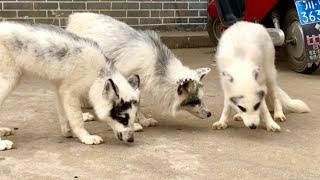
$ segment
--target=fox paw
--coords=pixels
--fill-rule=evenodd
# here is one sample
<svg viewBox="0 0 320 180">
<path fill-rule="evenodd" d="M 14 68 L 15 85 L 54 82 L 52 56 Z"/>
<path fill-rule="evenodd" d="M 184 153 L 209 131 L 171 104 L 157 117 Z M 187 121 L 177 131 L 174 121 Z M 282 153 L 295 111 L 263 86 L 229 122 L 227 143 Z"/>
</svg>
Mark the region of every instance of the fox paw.
<svg viewBox="0 0 320 180">
<path fill-rule="evenodd" d="M 14 143 L 8 140 L 0 140 L 0 151 L 12 149 L 13 144 Z"/>
<path fill-rule="evenodd" d="M 63 137 L 68 138 L 74 137 L 73 136 L 73 134 L 69 126 L 64 126 L 62 127 L 61 128 L 61 132 Z"/>
<path fill-rule="evenodd" d="M 93 121 L 95 120 L 94 117 L 95 116 L 90 113 L 86 112 L 87 113 L 82 113 L 83 119 L 84 122 Z"/>
<path fill-rule="evenodd" d="M 277 123 L 273 122 L 269 124 L 266 126 L 266 127 L 268 131 L 275 132 L 280 132 L 281 128 L 280 127 Z"/>
<path fill-rule="evenodd" d="M 99 144 L 103 142 L 103 140 L 100 136 L 94 135 L 88 135 L 86 136 L 82 138 L 81 137 L 81 142 L 88 145 L 95 145 Z"/>
<path fill-rule="evenodd" d="M 152 118 L 147 118 L 143 119 L 139 119 L 139 124 L 145 127 L 153 127 L 158 125 L 158 121 Z"/>
<path fill-rule="evenodd" d="M 134 123 L 134 130 L 135 132 L 139 132 L 143 130 L 143 127 L 138 123 Z"/>
<path fill-rule="evenodd" d="M 274 116 L 275 121 L 282 122 L 286 121 L 286 119 L 285 115 L 281 112 L 282 113 L 275 113 Z"/>
<path fill-rule="evenodd" d="M 237 114 L 233 116 L 233 120 L 236 121 L 243 121 L 241 115 L 239 114 Z"/>
<path fill-rule="evenodd" d="M 227 124 L 223 122 L 218 121 L 216 122 L 212 125 L 213 130 L 214 129 L 221 130 L 224 129 L 225 129 L 229 126 Z"/>
<path fill-rule="evenodd" d="M 4 128 L 0 128 L 0 136 L 8 136 L 12 134 L 12 130 L 9 128 L 8 128 L 2 127 Z"/>
</svg>

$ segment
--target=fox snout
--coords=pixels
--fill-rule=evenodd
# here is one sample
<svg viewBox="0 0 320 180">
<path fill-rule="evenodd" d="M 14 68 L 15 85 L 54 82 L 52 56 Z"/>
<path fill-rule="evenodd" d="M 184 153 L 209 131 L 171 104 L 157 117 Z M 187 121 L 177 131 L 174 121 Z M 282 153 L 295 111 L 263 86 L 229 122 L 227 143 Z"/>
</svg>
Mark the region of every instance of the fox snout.
<svg viewBox="0 0 320 180">
<path fill-rule="evenodd" d="M 120 141 L 124 141 L 130 143 L 134 142 L 134 137 L 133 132 L 119 132 L 117 133 L 117 137 Z"/>
<path fill-rule="evenodd" d="M 212 115 L 212 114 L 206 107 L 202 106 L 200 108 L 200 118 L 206 119 L 207 118 L 211 117 Z"/>
<path fill-rule="evenodd" d="M 212 113 L 206 109 L 200 109 L 200 111 L 198 111 L 198 112 L 193 115 L 195 115 L 200 118 L 203 119 L 204 119 L 208 118 L 212 116 Z"/>
<path fill-rule="evenodd" d="M 253 124 L 248 127 L 251 129 L 256 129 L 258 127 L 254 124 Z"/>
<path fill-rule="evenodd" d="M 245 125 L 247 127 L 251 129 L 255 129 L 259 126 L 260 122 L 260 119 L 259 114 L 253 114 L 247 113 L 243 113 L 242 115 L 241 113 L 241 118 L 242 118 Z"/>
</svg>

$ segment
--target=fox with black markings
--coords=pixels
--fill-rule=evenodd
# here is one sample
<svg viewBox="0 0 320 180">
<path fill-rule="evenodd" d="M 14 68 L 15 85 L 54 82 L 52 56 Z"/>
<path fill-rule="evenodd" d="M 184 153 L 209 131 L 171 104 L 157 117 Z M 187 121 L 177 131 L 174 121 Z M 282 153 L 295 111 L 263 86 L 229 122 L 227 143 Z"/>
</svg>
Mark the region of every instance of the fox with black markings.
<svg viewBox="0 0 320 180">
<path fill-rule="evenodd" d="M 92 104 L 99 120 L 103 121 L 109 124 L 118 138 L 123 141 L 133 142 L 134 123 L 137 113 L 140 94 L 139 89 L 140 80 L 137 75 L 133 75 L 127 80 L 114 66 L 105 56 L 98 45 L 93 41 L 79 37 L 71 33 L 57 27 L 48 25 L 33 25 L 10 22 L 0 22 L 0 106 L 17 84 L 22 76 L 27 73 L 49 80 L 56 85 L 58 113 L 62 132 L 65 137 L 70 137 L 72 134 L 79 138 L 82 143 L 89 144 L 98 144 L 102 142 L 102 138 L 96 135 L 91 135 L 84 127 L 81 109 L 81 98 L 88 97 Z M 0 128 L 0 150 L 11 149 L 13 143 L 8 140 L 1 140 L 1 136 L 11 135 L 11 130 L 7 128 Z"/>
<path fill-rule="evenodd" d="M 211 113 L 207 108 L 205 102 L 204 77 L 210 72 L 210 68 L 204 68 L 192 69 L 184 65 L 165 44 L 163 44 L 158 34 L 152 31 L 145 31 L 137 30 L 124 23 L 109 16 L 92 13 L 75 13 L 69 16 L 68 21 L 67 30 L 82 37 L 89 38 L 95 41 L 102 47 L 104 54 L 112 59 L 119 71 L 126 75 L 134 73 L 139 74 L 141 78 L 141 89 L 152 95 L 153 99 L 157 106 L 162 108 L 163 112 L 167 112 L 174 116 L 177 112 L 186 111 L 199 118 L 204 119 L 211 117 Z M 138 112 L 137 122 L 144 126 L 154 126 L 159 122 L 152 118 L 146 118 L 142 112 Z"/>
</svg>

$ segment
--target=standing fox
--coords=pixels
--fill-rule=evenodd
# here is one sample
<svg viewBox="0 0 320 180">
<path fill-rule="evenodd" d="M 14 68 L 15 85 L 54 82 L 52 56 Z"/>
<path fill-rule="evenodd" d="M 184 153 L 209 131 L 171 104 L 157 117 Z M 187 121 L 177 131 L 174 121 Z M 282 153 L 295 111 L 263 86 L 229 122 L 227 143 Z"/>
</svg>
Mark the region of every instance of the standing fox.
<svg viewBox="0 0 320 180">
<path fill-rule="evenodd" d="M 211 116 L 211 114 L 206 107 L 204 101 L 204 87 L 203 78 L 209 73 L 210 68 L 191 69 L 183 65 L 181 61 L 161 42 L 160 38 L 155 32 L 149 31 L 142 31 L 136 30 L 124 23 L 105 15 L 90 13 L 75 13 L 69 16 L 67 30 L 80 36 L 92 39 L 100 45 L 105 55 L 113 60 L 117 69 L 125 75 L 136 73 L 140 75 L 143 88 L 153 96 L 155 101 L 160 105 L 162 105 L 163 109 L 173 115 L 178 111 L 187 111 L 199 118 L 205 119 Z M 157 121 L 151 118 L 148 119 L 139 111 L 139 123 L 144 126 L 153 126 L 157 124 Z"/>
<path fill-rule="evenodd" d="M 133 142 L 133 128 L 139 100 L 139 77 L 135 74 L 127 81 L 108 60 L 104 55 L 98 45 L 94 42 L 80 37 L 54 26 L 44 25 L 31 25 L 7 22 L 1 22 L 0 28 L 0 106 L 14 88 L 23 74 L 30 73 L 51 81 L 56 84 L 57 90 L 57 107 L 63 135 L 69 137 L 73 134 L 86 144 L 98 144 L 102 142 L 102 138 L 95 135 L 90 135 L 84 127 L 80 99 L 88 96 L 99 119 L 108 123 L 112 128 L 116 136 L 121 140 L 129 142 Z M 11 149 L 13 142 L 0 139 L 0 150 Z M 0 128 L 0 137 L 11 134 L 10 128 Z"/>
<path fill-rule="evenodd" d="M 268 131 L 280 131 L 280 126 L 274 121 L 269 112 L 266 102 L 266 99 L 274 109 L 274 119 L 280 121 L 285 121 L 285 116 L 283 112 L 282 107 L 290 111 L 302 113 L 311 111 L 307 105 L 301 100 L 292 99 L 278 86 L 277 81 L 276 69 L 274 64 L 275 58 L 275 51 L 272 40 L 265 28 L 261 25 L 247 22 L 238 22 L 225 31 L 221 38 L 217 49 L 216 58 L 217 63 L 220 74 L 220 78 L 224 94 L 224 108 L 220 120 L 212 125 L 214 129 L 223 129 L 227 128 L 227 123 L 231 118 L 231 109 L 235 109 L 238 113 L 234 118 L 241 118 L 247 127 L 254 129 L 260 124 L 260 117 L 265 124 Z"/>
</svg>

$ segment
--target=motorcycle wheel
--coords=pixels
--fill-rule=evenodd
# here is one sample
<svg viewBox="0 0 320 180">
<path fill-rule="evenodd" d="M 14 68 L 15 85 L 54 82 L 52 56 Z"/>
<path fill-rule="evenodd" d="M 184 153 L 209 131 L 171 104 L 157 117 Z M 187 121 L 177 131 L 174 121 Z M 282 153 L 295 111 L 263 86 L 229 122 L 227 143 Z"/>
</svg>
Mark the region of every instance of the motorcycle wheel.
<svg viewBox="0 0 320 180">
<path fill-rule="evenodd" d="M 287 44 L 286 49 L 288 56 L 287 60 L 288 59 L 291 69 L 297 72 L 306 74 L 310 74 L 314 72 L 319 66 L 319 64 L 312 63 L 311 65 L 308 65 L 308 61 L 306 57 L 305 46 L 304 37 L 302 27 L 300 24 L 296 9 L 290 9 L 287 13 L 285 17 L 284 26 L 286 40 L 293 40 L 293 43 L 291 43 Z"/>
<path fill-rule="evenodd" d="M 218 44 L 220 38 L 224 29 L 222 26 L 222 24 L 220 20 L 218 19 L 213 19 L 212 17 L 208 16 L 207 25 L 207 29 L 210 39 L 212 42 L 214 47 L 216 47 Z"/>
</svg>

